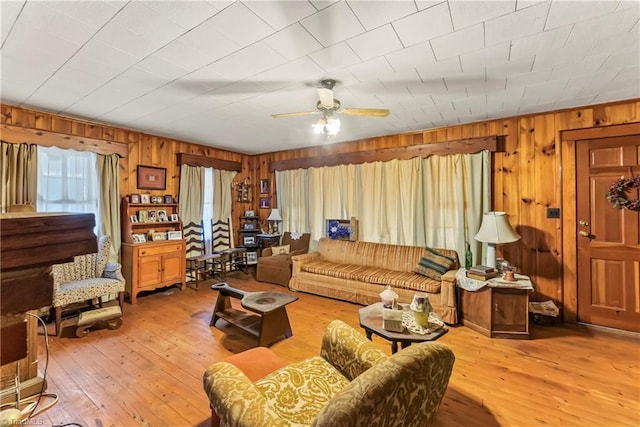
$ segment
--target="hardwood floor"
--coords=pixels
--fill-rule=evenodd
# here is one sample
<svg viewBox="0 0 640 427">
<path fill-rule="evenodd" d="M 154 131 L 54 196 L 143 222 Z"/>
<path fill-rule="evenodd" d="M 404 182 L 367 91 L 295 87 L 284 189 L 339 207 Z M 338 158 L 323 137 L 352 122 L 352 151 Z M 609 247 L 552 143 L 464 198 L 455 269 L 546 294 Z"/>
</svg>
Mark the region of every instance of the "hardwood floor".
<svg viewBox="0 0 640 427">
<path fill-rule="evenodd" d="M 58 403 L 35 417 L 29 423 L 46 426 L 76 423 L 82 426 L 207 426 L 210 415 L 208 401 L 202 387 L 202 374 L 207 366 L 232 354 L 255 346 L 255 340 L 238 329 L 219 320 L 220 328 L 208 327 L 217 292 L 202 284 L 199 291 L 173 289 L 140 297 L 136 305 L 125 304 L 124 324 L 119 330 L 97 330 L 82 338 L 64 337 L 74 329 L 70 328 L 60 337 L 51 337 L 47 392 L 59 395 Z M 621 336 L 576 326 L 533 326 L 531 340 L 511 340 L 489 339 L 463 326 L 455 327 L 438 340 L 451 346 L 457 357 L 447 393 L 439 411 L 436 426 L 579 426 L 640 426 L 640 342 L 636 336 Z M 294 335 L 271 346 L 276 353 L 293 362 L 319 353 L 321 337 L 326 325 L 337 317 L 358 328 L 357 311 L 360 306 L 297 292 L 299 300 L 287 306 Z M 235 276 L 228 279 L 230 285 L 247 291 L 270 290 L 290 292 L 282 287 L 256 282 L 244 276 Z M 374 336 L 375 344 L 390 354 L 390 344 Z M 39 353 L 40 366 L 44 368 L 45 352 L 42 338 Z"/>
</svg>

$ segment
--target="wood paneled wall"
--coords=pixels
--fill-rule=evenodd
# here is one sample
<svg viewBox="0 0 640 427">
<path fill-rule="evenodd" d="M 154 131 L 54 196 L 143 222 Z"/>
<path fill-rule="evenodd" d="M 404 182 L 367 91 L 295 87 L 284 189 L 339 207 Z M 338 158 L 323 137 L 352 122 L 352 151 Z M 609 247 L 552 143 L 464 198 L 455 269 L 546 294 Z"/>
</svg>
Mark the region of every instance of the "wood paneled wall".
<svg viewBox="0 0 640 427">
<path fill-rule="evenodd" d="M 499 247 L 499 251 L 523 273 L 531 276 L 536 288 L 535 300 L 553 299 L 560 304 L 563 300 L 563 281 L 562 223 L 560 219 L 550 219 L 545 215 L 548 207 L 562 207 L 563 188 L 571 195 L 576 182 L 561 182 L 562 159 L 560 145 L 560 131 L 640 122 L 640 100 L 636 100 L 489 121 L 485 122 L 367 139 L 343 143 L 252 156 L 171 139 L 5 105 L 1 105 L 2 123 L 78 136 L 128 144 L 128 156 L 120 161 L 120 193 L 124 195 L 140 191 L 136 189 L 136 165 L 141 164 L 167 168 L 167 191 L 157 193 L 178 195 L 179 186 L 179 170 L 176 164 L 176 154 L 181 152 L 208 157 L 241 162 L 243 167 L 235 181 L 248 178 L 253 187 L 251 204 L 234 202 L 233 213 L 235 219 L 246 209 L 253 209 L 259 214 L 264 225 L 270 210 L 258 209 L 259 179 L 271 179 L 272 206 L 276 208 L 275 177 L 269 170 L 270 161 L 308 158 L 454 140 L 495 135 L 504 136 L 504 152 L 494 154 L 492 175 L 494 210 L 507 211 L 512 224 L 523 238 L 517 242 Z"/>
<path fill-rule="evenodd" d="M 256 156 L 259 169 L 255 171 L 256 177 L 274 179 L 274 175 L 268 171 L 271 160 L 284 160 L 321 157 L 331 155 L 384 149 L 393 147 L 431 143 L 494 135 L 504 135 L 504 151 L 494 153 L 492 177 L 493 195 L 493 210 L 507 212 L 511 223 L 522 237 L 518 242 L 499 246 L 498 251 L 524 274 L 531 276 L 536 288 L 534 299 L 541 300 L 552 299 L 558 303 L 563 303 L 563 279 L 562 220 L 547 218 L 547 207 L 558 208 L 562 206 L 563 189 L 572 190 L 576 182 L 561 182 L 562 159 L 560 145 L 560 132 L 569 129 L 578 129 L 640 122 L 640 100 L 630 101 L 495 120 L 479 123 L 373 138 L 362 140 L 272 153 Z M 574 311 L 575 307 L 565 305 L 565 310 Z"/>
</svg>

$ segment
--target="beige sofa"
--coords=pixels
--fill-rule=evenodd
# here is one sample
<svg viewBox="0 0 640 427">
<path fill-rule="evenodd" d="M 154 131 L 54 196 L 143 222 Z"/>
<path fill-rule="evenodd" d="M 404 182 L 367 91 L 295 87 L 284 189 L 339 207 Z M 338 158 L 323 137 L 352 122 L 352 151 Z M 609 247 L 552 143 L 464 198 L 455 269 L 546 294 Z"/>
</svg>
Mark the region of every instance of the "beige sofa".
<svg viewBox="0 0 640 427">
<path fill-rule="evenodd" d="M 425 248 L 421 247 L 384 244 L 358 241 L 333 240 L 326 238 L 321 238 L 316 252 L 292 256 L 293 268 L 292 277 L 289 283 L 289 289 L 367 305 L 380 301 L 380 294 L 388 284 L 399 296 L 399 302 L 410 302 L 416 291 L 426 292 L 433 309 L 446 323 L 453 324 L 457 323 L 457 317 L 455 283 L 455 274 L 459 266 L 457 254 L 454 250 L 436 249 L 443 254 L 457 260 L 439 281 L 414 273 L 414 269 L 425 253 Z"/>
</svg>

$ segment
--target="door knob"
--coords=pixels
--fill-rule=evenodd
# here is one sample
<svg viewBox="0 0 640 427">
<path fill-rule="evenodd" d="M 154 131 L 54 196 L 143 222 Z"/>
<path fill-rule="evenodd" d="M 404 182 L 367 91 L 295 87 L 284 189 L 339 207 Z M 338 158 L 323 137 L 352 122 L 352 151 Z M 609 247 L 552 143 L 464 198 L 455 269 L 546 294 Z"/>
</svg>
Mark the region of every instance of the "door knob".
<svg viewBox="0 0 640 427">
<path fill-rule="evenodd" d="M 588 221 L 580 220 L 579 223 L 580 226 L 588 226 L 589 224 L 589 222 Z"/>
<path fill-rule="evenodd" d="M 590 235 L 590 233 L 586 231 L 582 230 L 580 232 L 579 230 L 579 235 L 583 237 L 589 237 Z"/>
</svg>

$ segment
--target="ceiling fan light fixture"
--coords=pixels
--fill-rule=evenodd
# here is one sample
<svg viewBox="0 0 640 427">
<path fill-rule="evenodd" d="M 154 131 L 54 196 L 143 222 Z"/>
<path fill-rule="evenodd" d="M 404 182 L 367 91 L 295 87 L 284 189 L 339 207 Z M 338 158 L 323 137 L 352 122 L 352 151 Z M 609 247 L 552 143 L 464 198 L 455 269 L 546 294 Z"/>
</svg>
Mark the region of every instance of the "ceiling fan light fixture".
<svg viewBox="0 0 640 427">
<path fill-rule="evenodd" d="M 320 118 L 317 123 L 312 124 L 312 126 L 314 133 L 318 135 L 324 133 L 325 133 L 326 120 L 324 118 Z"/>
<path fill-rule="evenodd" d="M 339 119 L 332 117 L 327 120 L 327 124 L 325 126 L 325 130 L 327 134 L 332 136 L 337 134 L 340 131 L 341 127 L 341 123 Z"/>
</svg>

